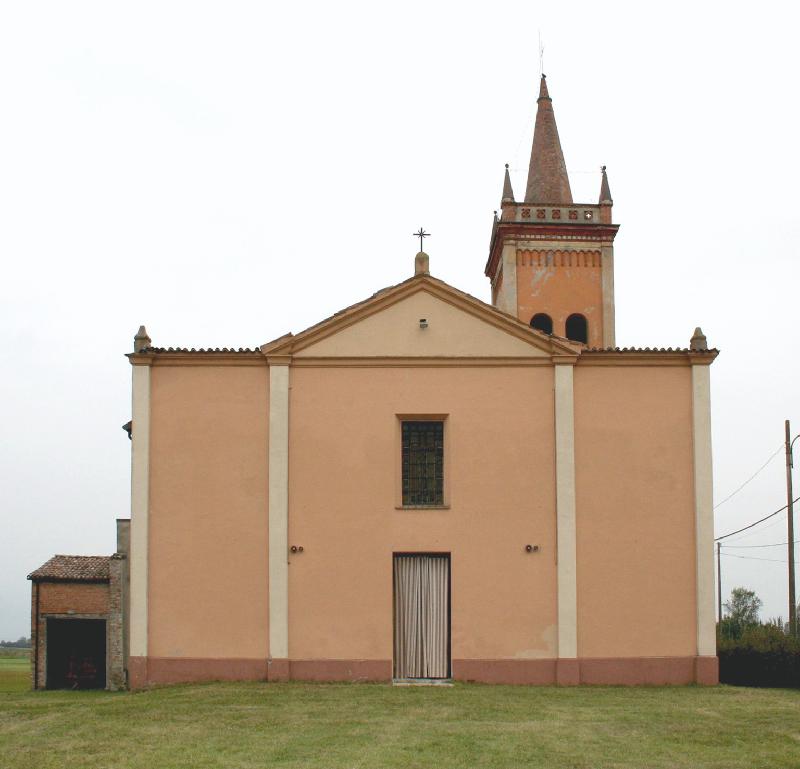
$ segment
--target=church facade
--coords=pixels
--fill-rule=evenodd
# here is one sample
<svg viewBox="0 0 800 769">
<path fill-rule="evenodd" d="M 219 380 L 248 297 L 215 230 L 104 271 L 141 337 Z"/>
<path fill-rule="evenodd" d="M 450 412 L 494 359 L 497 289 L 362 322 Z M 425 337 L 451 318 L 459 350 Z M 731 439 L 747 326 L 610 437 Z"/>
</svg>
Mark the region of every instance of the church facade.
<svg viewBox="0 0 800 769">
<path fill-rule="evenodd" d="M 615 338 L 612 197 L 604 169 L 598 203 L 574 204 L 546 81 L 542 77 L 527 189 L 517 201 L 507 172 L 486 266 L 493 304 L 486 304 L 431 276 L 426 254 L 417 254 L 413 276 L 297 334 L 290 334 L 252 350 L 159 349 L 141 328 L 133 351 L 132 480 L 126 672 L 130 686 L 201 680 L 403 680 L 452 679 L 502 683 L 716 683 L 709 371 L 715 357 L 698 328 L 686 349 L 618 349 Z"/>
</svg>

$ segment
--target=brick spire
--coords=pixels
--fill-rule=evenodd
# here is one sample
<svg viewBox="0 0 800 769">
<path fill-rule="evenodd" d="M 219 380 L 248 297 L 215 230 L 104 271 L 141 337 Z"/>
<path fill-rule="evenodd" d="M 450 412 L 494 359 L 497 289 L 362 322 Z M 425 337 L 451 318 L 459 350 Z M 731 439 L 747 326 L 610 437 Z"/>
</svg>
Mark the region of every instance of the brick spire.
<svg viewBox="0 0 800 769">
<path fill-rule="evenodd" d="M 545 75 L 543 73 L 540 83 L 540 93 L 537 101 L 538 105 L 525 199 L 527 203 L 572 204 L 573 200 L 563 154 L 561 147 L 551 99 L 548 92 Z"/>
</svg>

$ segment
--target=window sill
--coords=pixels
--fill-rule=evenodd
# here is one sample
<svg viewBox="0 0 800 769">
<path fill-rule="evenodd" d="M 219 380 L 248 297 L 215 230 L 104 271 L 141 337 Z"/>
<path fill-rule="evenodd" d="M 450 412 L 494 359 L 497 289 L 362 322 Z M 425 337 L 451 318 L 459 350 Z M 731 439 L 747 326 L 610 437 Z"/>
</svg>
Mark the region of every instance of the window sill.
<svg viewBox="0 0 800 769">
<path fill-rule="evenodd" d="M 431 509 L 433 510 L 450 509 L 450 505 L 448 504 L 437 505 L 431 504 L 427 504 L 423 505 L 396 505 L 395 508 L 397 510 L 420 510 Z"/>
</svg>

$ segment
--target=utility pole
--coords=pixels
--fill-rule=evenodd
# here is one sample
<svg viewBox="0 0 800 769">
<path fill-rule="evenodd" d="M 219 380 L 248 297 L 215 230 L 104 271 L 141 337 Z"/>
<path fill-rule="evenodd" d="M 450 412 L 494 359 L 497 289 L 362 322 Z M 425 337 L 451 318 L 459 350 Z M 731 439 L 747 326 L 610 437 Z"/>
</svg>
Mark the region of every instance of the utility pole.
<svg viewBox="0 0 800 769">
<path fill-rule="evenodd" d="M 795 580 L 794 539 L 792 472 L 792 445 L 790 425 L 790 420 L 785 420 L 786 467 L 787 493 L 788 566 L 789 596 L 789 629 L 792 636 L 797 636 Z"/>
<path fill-rule="evenodd" d="M 718 613 L 718 621 L 721 623 L 723 617 L 722 614 L 722 604 L 721 581 L 721 543 L 717 541 L 717 591 Z"/>
</svg>

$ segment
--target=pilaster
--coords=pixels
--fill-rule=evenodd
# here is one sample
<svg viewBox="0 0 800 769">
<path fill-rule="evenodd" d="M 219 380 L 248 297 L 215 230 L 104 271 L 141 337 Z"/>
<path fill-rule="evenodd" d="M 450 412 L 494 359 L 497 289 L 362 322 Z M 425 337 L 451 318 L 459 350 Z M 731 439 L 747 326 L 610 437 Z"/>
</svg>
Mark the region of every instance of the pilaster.
<svg viewBox="0 0 800 769">
<path fill-rule="evenodd" d="M 563 361 L 556 360 L 554 370 L 555 410 L 556 494 L 557 539 L 558 646 L 558 661 L 577 659 L 576 503 L 575 484 L 574 417 L 574 400 L 573 387 L 574 357 Z M 572 674 L 574 665 L 566 663 L 560 666 L 570 673 L 563 677 L 562 683 L 577 683 Z"/>
<path fill-rule="evenodd" d="M 268 564 L 269 586 L 269 661 L 268 677 L 273 680 L 286 678 L 288 674 L 288 498 L 289 402 L 289 381 L 290 373 L 288 356 L 273 356 L 268 359 L 270 371 L 269 416 L 269 483 L 268 492 L 269 512 L 268 525 L 269 541 Z"/>
<path fill-rule="evenodd" d="M 149 532 L 149 482 L 151 399 L 151 357 L 131 356 L 133 388 L 132 386 L 131 483 L 130 581 L 130 656 L 145 659 L 148 654 L 148 554 Z"/>
<path fill-rule="evenodd" d="M 712 657 L 716 655 L 714 576 L 714 554 L 713 489 L 710 396 L 710 359 L 699 356 L 693 359 L 692 370 L 693 460 L 696 555 L 696 601 L 697 657 Z"/>
<path fill-rule="evenodd" d="M 614 286 L 614 258 L 613 243 L 607 242 L 601 246 L 601 283 L 602 299 L 603 347 L 616 347 L 615 336 L 615 309 Z"/>
<path fill-rule="evenodd" d="M 518 309 L 517 302 L 517 248 L 515 240 L 503 243 L 502 251 L 502 268 L 503 280 L 502 284 L 501 295 L 498 299 L 498 309 L 503 311 L 516 317 Z"/>
</svg>

